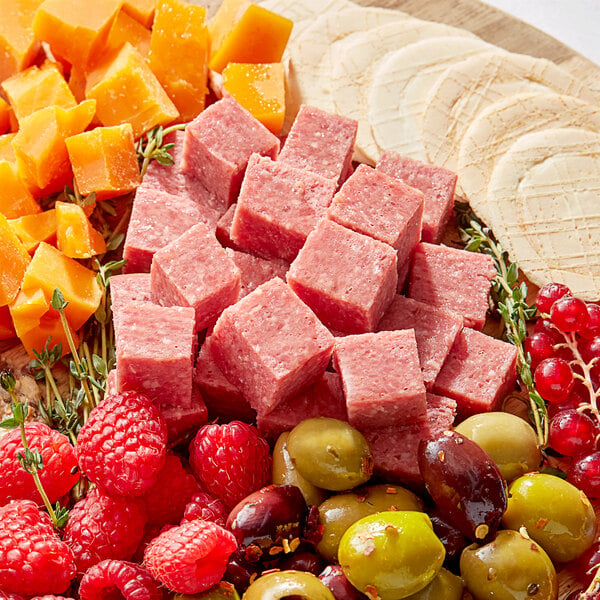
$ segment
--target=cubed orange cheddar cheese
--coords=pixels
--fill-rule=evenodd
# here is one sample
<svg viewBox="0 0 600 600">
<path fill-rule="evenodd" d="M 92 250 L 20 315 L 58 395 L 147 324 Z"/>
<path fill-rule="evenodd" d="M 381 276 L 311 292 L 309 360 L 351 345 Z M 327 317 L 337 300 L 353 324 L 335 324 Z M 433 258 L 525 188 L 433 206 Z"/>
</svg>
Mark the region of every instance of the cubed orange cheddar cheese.
<svg viewBox="0 0 600 600">
<path fill-rule="evenodd" d="M 165 125 L 177 119 L 179 113 L 142 56 L 127 42 L 116 54 L 109 55 L 97 63 L 93 70 L 88 73 L 86 85 L 86 97 L 97 100 L 97 116 L 103 125 L 108 126 L 131 123 L 136 138 L 157 125 Z"/>
<path fill-rule="evenodd" d="M 40 212 L 41 208 L 32 195 L 27 186 L 20 177 L 17 166 L 14 162 L 0 161 L 0 213 L 9 219 L 17 218 L 26 215 L 34 214 Z"/>
<path fill-rule="evenodd" d="M 233 27 L 219 47 L 215 47 L 209 63 L 210 68 L 220 73 L 229 62 L 248 63 L 265 63 L 280 62 L 293 27 L 292 21 L 257 5 L 250 5 L 239 20 Z"/>
<path fill-rule="evenodd" d="M 220 5 L 216 13 L 208 23 L 208 27 L 211 44 L 211 56 L 214 54 L 216 49 L 220 48 L 226 37 L 242 16 L 251 3 L 251 0 L 223 0 Z"/>
<path fill-rule="evenodd" d="M 30 326 L 35 326 L 40 320 L 51 308 L 50 303 L 41 289 L 34 289 L 32 290 L 21 290 L 15 299 L 9 306 L 10 313 L 17 324 L 17 335 L 29 330 Z"/>
<path fill-rule="evenodd" d="M 0 135 L 5 134 L 11 130 L 11 121 L 10 117 L 11 109 L 10 105 L 2 98 L 0 98 Z"/>
<path fill-rule="evenodd" d="M 15 337 L 16 333 L 10 313 L 8 306 L 0 307 L 0 340 L 6 340 Z"/>
<path fill-rule="evenodd" d="M 204 108 L 207 88 L 209 42 L 208 31 L 205 23 L 206 13 L 205 8 L 189 4 L 180 0 L 158 0 L 151 39 L 150 67 L 177 108 L 182 122 L 192 121 Z"/>
<path fill-rule="evenodd" d="M 81 68 L 73 66 L 69 75 L 68 85 L 74 97 L 78 103 L 84 102 L 85 98 L 86 76 L 85 71 Z"/>
<path fill-rule="evenodd" d="M 92 227 L 81 206 L 71 203 L 57 201 L 55 205 L 57 229 L 57 247 L 65 256 L 78 259 L 89 258 L 98 254 L 106 253 L 106 244 L 101 234 Z"/>
<path fill-rule="evenodd" d="M 68 109 L 75 107 L 77 103 L 67 83 L 55 63 L 46 63 L 40 68 L 33 66 L 11 77 L 3 82 L 2 86 L 19 121 L 40 109 L 55 105 Z"/>
<path fill-rule="evenodd" d="M 238 63 L 229 63 L 223 71 L 223 87 L 238 103 L 249 111 L 253 116 L 264 124 L 274 135 L 279 135 L 282 127 L 285 114 L 285 93 L 284 72 L 283 63 L 258 64 Z"/>
<path fill-rule="evenodd" d="M 16 156 L 12 145 L 12 141 L 16 134 L 12 133 L 7 133 L 9 134 L 0 135 L 0 161 L 6 161 L 11 162 L 16 164 Z"/>
<path fill-rule="evenodd" d="M 19 130 L 12 142 L 17 159 L 20 175 L 26 182 L 35 197 L 39 197 L 60 191 L 72 181 L 72 172 L 65 142 L 66 138 L 84 131 L 91 121 L 95 113 L 95 102 L 88 100 L 70 109 L 53 106 L 42 109 L 23 119 Z"/>
<path fill-rule="evenodd" d="M 151 27 L 153 22 L 156 4 L 156 0 L 125 0 L 123 4 L 123 10 L 129 15 L 147 28 Z"/>
<path fill-rule="evenodd" d="M 0 306 L 5 306 L 14 300 L 17 295 L 23 279 L 24 274 L 31 260 L 31 258 L 22 244 L 10 226 L 6 218 L 0 214 Z"/>
<path fill-rule="evenodd" d="M 37 38 L 48 43 L 53 53 L 57 56 L 65 59 L 71 64 L 84 68 L 106 43 L 111 28 L 121 6 L 123 0 L 95 0 L 83 3 L 79 0 L 44 0 L 35 15 L 33 26 Z"/>
<path fill-rule="evenodd" d="M 126 42 L 131 43 L 142 56 L 148 57 L 150 52 L 151 34 L 150 30 L 121 9 L 110 31 L 105 50 L 107 52 L 113 52 L 120 49 Z"/>
<path fill-rule="evenodd" d="M 28 252 L 32 254 L 42 241 L 54 244 L 56 240 L 56 231 L 57 227 L 56 220 L 56 211 L 53 209 L 46 211 L 9 220 L 11 227 Z"/>
<path fill-rule="evenodd" d="M 60 289 L 68 303 L 65 312 L 69 322 L 75 330 L 80 328 L 98 308 L 102 295 L 100 286 L 96 279 L 96 274 L 73 259 L 67 257 L 57 249 L 43 241 L 38 247 L 23 277 L 22 288 L 26 291 L 38 289 L 42 290 L 47 300 L 51 300 L 53 292 L 56 288 Z"/>
<path fill-rule="evenodd" d="M 34 34 L 32 24 L 34 16 L 42 0 L 0 0 L 0 82 L 32 64 L 38 52 L 40 45 Z"/>
</svg>

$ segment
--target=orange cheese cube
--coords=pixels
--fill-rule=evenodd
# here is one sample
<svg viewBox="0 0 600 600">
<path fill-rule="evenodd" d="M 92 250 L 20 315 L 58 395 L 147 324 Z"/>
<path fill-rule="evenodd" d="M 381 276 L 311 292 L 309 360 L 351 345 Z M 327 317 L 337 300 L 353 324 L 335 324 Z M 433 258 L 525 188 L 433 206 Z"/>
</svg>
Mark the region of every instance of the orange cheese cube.
<svg viewBox="0 0 600 600">
<path fill-rule="evenodd" d="M 192 121 L 204 108 L 207 89 L 209 41 L 208 31 L 205 22 L 206 12 L 205 8 L 189 4 L 180 0 L 159 0 L 157 6 L 151 39 L 150 67 L 179 111 L 181 122 Z"/>
<path fill-rule="evenodd" d="M 86 97 L 97 100 L 97 115 L 102 124 L 106 126 L 119 125 L 128 122 L 132 124 L 135 139 L 156 125 L 165 125 L 175 120 L 180 115 L 141 54 L 127 42 L 118 53 L 110 55 L 99 61 L 87 77 L 86 88 Z"/>
<path fill-rule="evenodd" d="M 57 227 L 56 220 L 56 211 L 53 209 L 46 211 L 9 220 L 9 224 L 28 252 L 32 254 L 42 241 L 49 243 L 54 244 L 56 240 L 56 231 Z"/>
<path fill-rule="evenodd" d="M 6 305 L 13 301 L 17 295 L 23 279 L 24 274 L 31 260 L 31 258 L 22 244 L 11 228 L 6 218 L 0 214 L 0 306 Z"/>
<path fill-rule="evenodd" d="M 80 193 L 86 196 L 92 192 L 96 193 L 98 199 L 109 198 L 125 194 L 136 189 L 141 182 L 140 173 L 131 125 L 127 123 L 122 125 L 111 127 L 101 127 L 67 138 L 66 143 L 77 187 Z"/>
<path fill-rule="evenodd" d="M 78 103 L 84 102 L 85 98 L 86 75 L 83 69 L 73 66 L 69 75 L 69 79 L 68 84 L 71 91 L 74 97 Z"/>
<path fill-rule="evenodd" d="M 214 16 L 208 23 L 208 27 L 211 43 L 211 56 L 215 53 L 216 49 L 220 48 L 227 36 L 242 16 L 251 3 L 250 0 L 223 0 Z"/>
<path fill-rule="evenodd" d="M 0 161 L 5 161 L 17 164 L 16 163 L 16 156 L 12 145 L 12 141 L 16 134 L 12 133 L 7 133 L 9 134 L 0 135 Z"/>
<path fill-rule="evenodd" d="M 38 52 L 40 45 L 34 34 L 32 24 L 34 16 L 42 0 L 0 0 L 0 81 L 12 76 L 32 64 Z"/>
<path fill-rule="evenodd" d="M 101 234 L 93 228 L 81 206 L 74 204 L 57 201 L 55 205 L 57 229 L 57 247 L 65 256 L 78 259 L 89 258 L 98 254 L 106 253 L 106 244 Z"/>
<path fill-rule="evenodd" d="M 15 337 L 16 333 L 10 313 L 8 306 L 0 307 L 0 340 L 6 340 Z"/>
<path fill-rule="evenodd" d="M 123 4 L 123 10 L 129 15 L 147 28 L 151 27 L 153 22 L 156 4 L 156 0 L 126 0 Z"/>
<path fill-rule="evenodd" d="M 40 212 L 41 208 L 32 195 L 27 186 L 20 178 L 16 163 L 5 161 L 0 161 L 0 204 L 0 213 L 9 219 L 12 219 L 27 215 L 35 214 Z"/>
<path fill-rule="evenodd" d="M 0 97 L 0 135 L 9 132 L 11 129 L 11 120 L 10 116 L 11 112 L 11 107 L 4 99 Z"/>
<path fill-rule="evenodd" d="M 67 83 L 55 63 L 46 63 L 40 68 L 33 66 L 4 81 L 2 86 L 19 121 L 40 109 L 55 105 L 68 109 L 75 107 L 77 103 Z"/>
<path fill-rule="evenodd" d="M 286 46 L 293 27 L 292 21 L 257 5 L 250 5 L 239 20 L 233 27 L 219 47 L 215 47 L 209 63 L 210 68 L 220 73 L 229 62 L 246 63 L 269 63 L 281 61 Z"/>
<path fill-rule="evenodd" d="M 238 103 L 249 111 L 253 116 L 264 124 L 274 135 L 279 135 L 282 127 L 285 114 L 285 93 L 284 72 L 283 63 L 260 64 L 229 63 L 223 71 L 223 87 Z"/>
<path fill-rule="evenodd" d="M 29 330 L 31 324 L 36 325 L 40 320 L 51 308 L 50 302 L 46 297 L 41 289 L 36 289 L 32 290 L 21 290 L 14 301 L 9 306 L 10 312 L 14 320 L 19 326 L 17 330 L 17 334 L 21 334 Z"/>
<path fill-rule="evenodd" d="M 33 26 L 37 38 L 48 43 L 53 53 L 74 65 L 84 68 L 106 43 L 110 30 L 122 4 L 122 0 L 96 0 L 82 4 L 80 0 L 44 0 L 35 15 Z"/>
<path fill-rule="evenodd" d="M 142 56 L 146 58 L 150 55 L 151 34 L 150 30 L 121 9 L 111 29 L 106 46 L 105 51 L 110 52 L 117 51 L 127 42 L 131 43 Z"/>
<path fill-rule="evenodd" d="M 66 146 L 65 139 L 86 129 L 95 114 L 95 101 L 86 101 L 68 110 L 54 106 L 37 111 L 22 120 L 21 127 L 12 142 L 21 176 L 27 183 L 34 196 L 38 197 L 60 191 L 72 181 L 72 173 Z"/>
<path fill-rule="evenodd" d="M 101 289 L 96 279 L 96 274 L 73 259 L 65 256 L 61 251 L 41 241 L 23 277 L 22 287 L 25 291 L 41 289 L 47 300 L 51 300 L 55 288 L 60 289 L 68 303 L 64 313 L 75 330 L 80 328 L 98 308 L 102 295 Z"/>
<path fill-rule="evenodd" d="M 54 311 L 50 311 L 42 317 L 36 327 L 20 335 L 19 338 L 29 356 L 34 357 L 34 350 L 38 353 L 42 352 L 47 345 L 51 349 L 60 344 L 62 351 L 62 357 L 70 353 L 70 347 L 60 318 Z M 79 347 L 80 340 L 73 328 L 69 326 L 72 338 L 76 348 Z"/>
</svg>

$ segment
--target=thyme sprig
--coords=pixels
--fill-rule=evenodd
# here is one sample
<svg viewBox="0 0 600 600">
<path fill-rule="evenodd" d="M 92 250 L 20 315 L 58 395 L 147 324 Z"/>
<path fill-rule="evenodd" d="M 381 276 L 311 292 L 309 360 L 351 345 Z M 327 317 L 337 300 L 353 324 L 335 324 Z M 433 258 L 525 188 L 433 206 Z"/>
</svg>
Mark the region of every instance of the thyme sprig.
<svg viewBox="0 0 600 600">
<path fill-rule="evenodd" d="M 23 452 L 17 452 L 17 458 L 22 468 L 33 477 L 35 484 L 55 528 L 59 529 L 65 525 L 68 519 L 68 510 L 61 506 L 59 502 L 52 506 L 40 478 L 39 474 L 44 468 L 43 458 L 38 450 L 32 450 L 29 446 L 26 434 L 25 424 L 28 411 L 28 407 L 17 399 L 15 391 L 16 381 L 11 371 L 1 371 L 0 376 L 0 385 L 11 396 L 11 404 L 12 418 L 6 419 L 0 423 L 0 427 L 8 429 L 19 427 L 23 448 Z"/>
<path fill-rule="evenodd" d="M 165 143 L 164 138 L 169 134 L 175 131 L 184 129 L 186 124 L 178 124 L 165 128 L 158 126 L 151 130 L 141 137 L 137 143 L 136 148 L 141 176 L 144 176 L 151 161 L 155 160 L 162 165 L 169 166 L 174 164 L 173 156 L 168 152 L 174 148 L 175 143 Z"/>
<path fill-rule="evenodd" d="M 492 294 L 495 306 L 502 319 L 506 338 L 517 350 L 517 370 L 521 381 L 527 393 L 529 406 L 539 443 L 543 447 L 547 445 L 548 437 L 548 415 L 546 403 L 537 391 L 534 382 L 529 355 L 524 352 L 524 342 L 527 336 L 527 324 L 535 315 L 537 307 L 527 304 L 527 285 L 523 282 L 519 282 L 519 269 L 517 263 L 511 263 L 506 252 L 494 237 L 490 229 L 481 222 L 466 203 L 456 202 L 455 206 L 462 240 L 466 250 L 484 253 L 492 257 L 497 274 L 492 283 Z"/>
</svg>

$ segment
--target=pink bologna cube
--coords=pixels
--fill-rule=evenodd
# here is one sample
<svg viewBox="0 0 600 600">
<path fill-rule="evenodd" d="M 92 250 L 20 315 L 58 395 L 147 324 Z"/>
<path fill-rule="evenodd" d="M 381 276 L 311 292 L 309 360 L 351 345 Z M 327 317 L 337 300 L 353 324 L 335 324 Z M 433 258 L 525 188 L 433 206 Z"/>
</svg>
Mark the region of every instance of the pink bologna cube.
<svg viewBox="0 0 600 600">
<path fill-rule="evenodd" d="M 227 248 L 226 251 L 240 271 L 241 278 L 240 299 L 253 291 L 260 285 L 275 277 L 285 280 L 285 275 L 289 269 L 289 264 L 283 260 L 277 259 L 268 260 L 247 253 L 234 250 Z"/>
<path fill-rule="evenodd" d="M 480 330 L 484 325 L 489 303 L 491 281 L 497 274 L 491 257 L 483 254 L 420 242 L 415 251 L 409 283 L 409 297 L 424 303 L 453 312 L 463 317 L 465 326 Z"/>
<path fill-rule="evenodd" d="M 329 361 L 334 343 L 334 338 L 305 304 L 301 302 L 286 284 L 277 277 L 259 287 L 236 304 L 224 310 L 216 324 L 212 336 L 211 352 L 214 360 L 227 379 L 237 387 L 260 416 L 274 409 L 279 403 L 294 396 L 313 383 L 323 374 Z"/>
<path fill-rule="evenodd" d="M 456 414 L 456 402 L 451 399 L 427 393 L 427 415 L 424 421 L 396 427 L 391 426 L 379 429 L 370 429 L 362 432 L 369 444 L 374 458 L 375 472 L 386 481 L 407 484 L 414 488 L 423 488 L 423 482 L 418 465 L 418 447 L 421 440 L 436 436 L 451 428 Z"/>
<path fill-rule="evenodd" d="M 200 349 L 196 363 L 194 379 L 202 393 L 211 418 L 221 418 L 229 421 L 235 419 L 250 423 L 255 421 L 256 413 L 242 395 L 239 389 L 226 378 L 213 360 L 210 348 L 212 341 L 212 336 L 208 336 Z"/>
<path fill-rule="evenodd" d="M 121 391 L 128 390 L 139 390 L 156 400 L 160 408 L 175 407 L 187 408 L 193 405 L 192 392 L 193 361 L 195 354 L 194 310 L 188 307 L 164 307 L 153 304 L 131 304 L 124 306 L 120 312 L 120 324 L 116 333 L 117 390 Z"/>
<path fill-rule="evenodd" d="M 376 169 L 389 175 L 424 193 L 424 208 L 421 240 L 425 242 L 439 243 L 452 212 L 454 204 L 454 196 L 457 179 L 457 174 L 444 168 L 425 163 L 389 152 L 383 152 Z"/>
<path fill-rule="evenodd" d="M 133 274 L 112 275 L 109 281 L 114 328 L 118 330 L 120 323 L 120 315 L 124 306 L 133 303 L 152 303 L 151 296 L 150 273 L 131 273 Z"/>
<path fill-rule="evenodd" d="M 254 153 L 275 158 L 279 152 L 280 144 L 279 139 L 274 135 L 230 96 L 226 96 L 203 111 L 187 126 L 181 166 L 183 172 L 195 176 L 215 197 L 217 204 L 224 212 L 237 196 L 249 158 Z"/>
<path fill-rule="evenodd" d="M 208 414 L 207 407 L 198 388 L 194 385 L 192 388 L 192 404 L 188 407 L 167 407 L 162 410 L 162 413 L 167 425 L 168 437 L 168 442 L 172 445 L 185 441 L 187 434 L 196 432 L 199 427 L 207 423 L 208 419 Z"/>
<path fill-rule="evenodd" d="M 124 270 L 128 273 L 144 272 L 149 273 L 153 257 L 156 252 L 177 238 L 198 223 L 203 223 L 213 231 L 220 215 L 213 209 L 188 199 L 157 190 L 140 187 L 137 191 L 133 204 L 132 213 L 125 240 L 123 256 L 127 261 Z"/>
<path fill-rule="evenodd" d="M 378 322 L 395 295 L 397 283 L 397 258 L 395 250 L 391 246 L 350 230 L 324 218 L 309 236 L 304 246 L 291 266 L 287 276 L 288 283 L 296 293 L 316 314 L 327 327 L 341 333 L 362 333 L 374 331 Z"/>
<path fill-rule="evenodd" d="M 403 330 L 353 335 L 336 339 L 333 355 L 334 367 L 341 377 L 348 414 L 348 422 L 360 430 L 396 425 L 401 425 L 424 419 L 426 414 L 426 392 L 420 367 L 416 338 L 413 330 Z"/>
<path fill-rule="evenodd" d="M 431 306 L 397 294 L 378 325 L 378 331 L 388 331 L 410 329 L 414 329 L 421 368 L 426 388 L 431 389 L 440 370 L 455 340 L 463 325 L 463 319 L 457 314 Z"/>
<path fill-rule="evenodd" d="M 274 439 L 281 433 L 292 429 L 303 420 L 310 418 L 327 417 L 347 421 L 346 407 L 340 378 L 337 373 L 325 372 L 319 380 L 300 394 L 279 404 L 276 408 L 267 414 L 258 417 L 257 424 L 260 433 L 269 438 Z"/>
<path fill-rule="evenodd" d="M 153 301 L 164 306 L 189 306 L 194 308 L 196 316 L 196 332 L 214 323 L 224 308 L 237 301 L 240 289 L 240 271 L 217 241 L 213 233 L 204 224 L 200 223 L 157 252 L 152 263 L 151 276 L 152 295 Z"/>
<path fill-rule="evenodd" d="M 457 400 L 459 417 L 463 419 L 473 414 L 498 410 L 503 399 L 514 387 L 516 380 L 516 362 L 517 352 L 515 346 L 469 328 L 464 328 L 457 338 L 434 384 L 434 392 Z"/>
<path fill-rule="evenodd" d="M 225 247 L 243 251 L 244 250 L 231 240 L 231 227 L 233 222 L 234 214 L 238 203 L 233 203 L 220 218 L 217 223 L 216 230 L 216 236 L 221 245 Z"/>
<path fill-rule="evenodd" d="M 300 169 L 306 169 L 334 181 L 336 186 L 342 183 L 350 173 L 352 166 L 352 157 L 357 131 L 357 122 L 348 118 L 328 113 L 315 107 L 303 105 L 298 112 L 278 160 Z"/>
<path fill-rule="evenodd" d="M 218 209 L 220 215 L 223 211 L 222 207 L 216 202 L 215 196 L 206 189 L 202 182 L 191 175 L 180 170 L 185 136 L 185 131 L 173 131 L 164 138 L 165 143 L 173 143 L 174 147 L 166 151 L 173 157 L 173 165 L 162 165 L 156 160 L 151 161 L 143 178 L 141 187 L 165 192 L 214 209 Z"/>
<path fill-rule="evenodd" d="M 413 251 L 420 239 L 423 213 L 423 194 L 385 174 L 365 165 L 360 165 L 356 171 L 349 177 L 335 196 L 327 213 L 329 218 L 348 228 L 388 244 L 398 251 L 398 288 L 402 287 L 408 272 Z"/>
<path fill-rule="evenodd" d="M 295 168 L 283 163 L 253 155 L 250 159 L 239 195 L 230 233 L 233 242 L 253 253 L 269 258 L 280 258 L 289 262 L 293 261 L 309 234 L 325 214 L 335 191 L 335 183 L 309 171 Z"/>
</svg>

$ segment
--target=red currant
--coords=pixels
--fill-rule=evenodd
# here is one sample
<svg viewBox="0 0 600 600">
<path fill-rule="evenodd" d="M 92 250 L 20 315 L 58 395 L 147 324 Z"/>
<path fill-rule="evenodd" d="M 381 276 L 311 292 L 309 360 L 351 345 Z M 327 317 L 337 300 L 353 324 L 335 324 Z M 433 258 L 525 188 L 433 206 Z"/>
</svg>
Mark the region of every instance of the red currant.
<svg viewBox="0 0 600 600">
<path fill-rule="evenodd" d="M 547 358 L 551 358 L 554 354 L 554 343 L 551 337 L 544 333 L 534 333 L 524 341 L 524 351 L 529 354 L 531 358 L 531 368 L 534 370 L 541 361 Z"/>
<path fill-rule="evenodd" d="M 600 362 L 600 336 L 597 336 L 591 339 L 582 340 L 579 345 L 579 349 L 582 357 L 585 362 L 589 364 L 593 359 L 596 359 L 595 365 Z"/>
<path fill-rule="evenodd" d="M 590 498 L 600 498 L 600 452 L 596 451 L 573 462 L 567 473 L 567 480 L 584 492 Z"/>
<path fill-rule="evenodd" d="M 581 331 L 587 327 L 589 319 L 586 304 L 580 299 L 570 296 L 564 296 L 554 303 L 550 311 L 550 317 L 554 325 L 561 331 L 567 333 Z"/>
<path fill-rule="evenodd" d="M 595 445 L 596 429 L 594 421 L 587 415 L 572 409 L 561 411 L 553 417 L 549 425 L 549 443 L 552 448 L 563 455 L 573 457 L 588 453 L 595 449 Z"/>
<path fill-rule="evenodd" d="M 587 327 L 579 332 L 579 333 L 583 338 L 590 339 L 596 336 L 600 336 L 600 306 L 592 303 L 588 303 L 587 306 L 588 318 L 588 322 Z"/>
<path fill-rule="evenodd" d="M 535 324 L 533 329 L 534 333 L 543 333 L 547 335 L 552 339 L 555 344 L 564 343 L 564 337 L 553 324 L 551 320 L 547 318 L 542 318 L 537 320 Z"/>
<path fill-rule="evenodd" d="M 566 295 L 571 293 L 568 287 L 559 283 L 549 283 L 542 286 L 538 292 L 536 298 L 536 304 L 539 311 L 541 313 L 549 314 L 552 306 L 556 301 Z"/>
<path fill-rule="evenodd" d="M 548 402 L 562 402 L 567 398 L 573 386 L 573 373 L 568 363 L 560 358 L 549 358 L 542 361 L 535 370 L 534 375 L 535 384 L 540 395 Z"/>
</svg>

